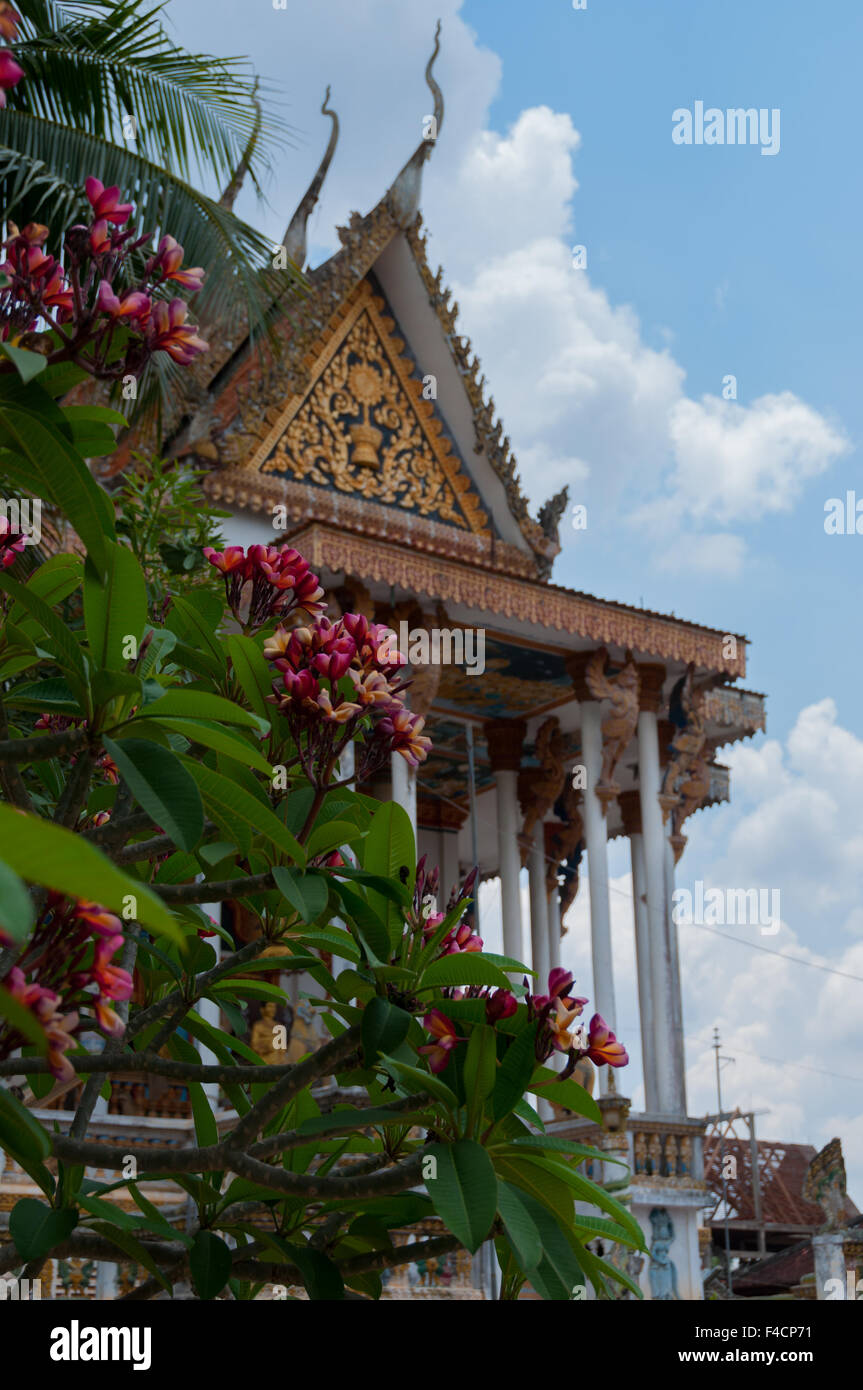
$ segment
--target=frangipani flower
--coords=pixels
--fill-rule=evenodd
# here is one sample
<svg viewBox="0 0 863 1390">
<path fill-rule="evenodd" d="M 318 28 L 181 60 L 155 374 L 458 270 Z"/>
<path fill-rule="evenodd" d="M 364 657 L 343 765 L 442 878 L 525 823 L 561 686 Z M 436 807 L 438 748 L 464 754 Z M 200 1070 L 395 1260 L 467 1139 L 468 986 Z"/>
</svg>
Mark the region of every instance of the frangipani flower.
<svg viewBox="0 0 863 1390">
<path fill-rule="evenodd" d="M 450 1053 L 460 1040 L 451 1021 L 438 1008 L 433 1008 L 423 1017 L 423 1026 L 437 1041 L 419 1047 L 417 1051 L 428 1056 L 430 1070 L 436 1074 L 442 1072 L 447 1065 Z"/>
<path fill-rule="evenodd" d="M 616 1038 L 600 1014 L 596 1014 L 590 1019 L 587 1055 L 598 1065 L 607 1064 L 613 1067 L 627 1066 L 629 1059 L 625 1048 Z"/>
</svg>

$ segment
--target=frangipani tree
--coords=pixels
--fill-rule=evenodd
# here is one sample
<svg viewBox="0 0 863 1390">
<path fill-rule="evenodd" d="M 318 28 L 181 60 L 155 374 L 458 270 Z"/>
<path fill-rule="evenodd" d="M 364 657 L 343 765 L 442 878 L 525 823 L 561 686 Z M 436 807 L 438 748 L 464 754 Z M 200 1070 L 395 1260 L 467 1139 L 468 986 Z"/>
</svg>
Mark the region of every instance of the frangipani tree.
<svg viewBox="0 0 863 1390">
<path fill-rule="evenodd" d="M 488 953 L 466 919 L 477 877 L 441 889 L 437 870 L 418 859 L 408 816 L 355 790 L 396 753 L 415 765 L 426 758 L 430 741 L 406 705 L 402 663 L 388 631 L 352 614 L 329 621 L 317 577 L 289 546 L 206 547 L 206 582 L 167 595 L 148 569 L 146 494 L 122 512 L 93 479 L 84 456 L 105 450 L 114 412 L 57 405 L 71 368 L 106 373 L 175 347 L 178 366 L 205 348 L 168 298 L 183 271 L 172 244 L 151 252 L 146 283 L 131 282 L 122 246 L 105 249 L 128 215 L 116 189 L 88 188 L 92 217 L 73 239 L 50 305 L 44 291 L 58 267 L 42 267 L 48 237 L 25 227 L 7 248 L 6 357 L 0 369 L 0 476 L 5 486 L 50 500 L 81 540 L 19 578 L 26 538 L 5 520 L 0 535 L 0 1143 L 43 1193 L 15 1205 L 0 1268 L 35 1272 L 48 1256 L 136 1262 L 149 1276 L 129 1297 L 153 1297 L 190 1278 L 198 1298 L 253 1298 L 268 1281 L 303 1287 L 311 1299 L 378 1298 L 386 1268 L 494 1240 L 502 1270 L 502 1297 L 514 1298 L 528 1279 L 544 1299 L 567 1300 L 586 1279 L 604 1297 L 612 1280 L 630 1281 L 588 1247 L 597 1238 L 642 1249 L 642 1234 L 627 1207 L 584 1174 L 583 1163 L 608 1156 L 546 1133 L 530 1098 L 540 1096 L 598 1120 L 597 1106 L 570 1075 L 580 1057 L 620 1066 L 627 1054 L 597 1015 L 584 1027 L 568 971 L 533 984 L 523 963 Z M 88 1137 L 96 1099 L 126 1072 L 177 1079 L 188 1090 L 196 1135 L 193 1147 L 112 1146 Z M 297 1061 L 268 1063 L 247 1043 L 249 1003 L 283 1004 L 285 980 L 301 972 L 315 981 L 322 1042 Z M 41 1098 L 82 1086 L 68 1133 L 42 1125 L 33 1113 Z M 169 1179 L 188 1195 L 195 1219 L 181 1228 L 168 1221 L 147 1191 Z M 229 901 L 242 905 L 259 933 L 242 946 L 201 905 Z M 19 342 L 24 320 L 42 348 L 36 355 Z M 397 1247 L 392 1232 L 414 1229 L 417 1243 Z M 440 1235 L 421 1235 L 428 1217 L 440 1218 Z M 221 1122 L 205 1085 L 220 1087 Z M 117 1172 L 113 1182 L 87 1176 L 95 1169 Z M 562 1073 L 548 1065 L 556 1051 L 567 1058 Z M 221 960 L 209 941 L 223 937 Z"/>
</svg>

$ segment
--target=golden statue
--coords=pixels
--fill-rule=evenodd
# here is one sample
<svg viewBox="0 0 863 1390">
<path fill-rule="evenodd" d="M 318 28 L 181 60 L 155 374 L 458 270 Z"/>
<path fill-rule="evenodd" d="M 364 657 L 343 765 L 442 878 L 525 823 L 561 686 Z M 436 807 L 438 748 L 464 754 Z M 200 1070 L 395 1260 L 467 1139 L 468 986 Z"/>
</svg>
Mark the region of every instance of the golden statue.
<svg viewBox="0 0 863 1390">
<path fill-rule="evenodd" d="M 285 1047 L 278 1048 L 274 1045 L 278 1029 L 283 1029 L 284 1025 L 279 1024 L 276 1019 L 276 1002 L 267 1000 L 262 1006 L 259 1019 L 252 1026 L 250 1040 L 251 1048 L 268 1064 L 284 1064 L 291 1059 Z"/>
<path fill-rule="evenodd" d="M 625 664 L 615 676 L 608 676 L 605 669 L 608 659 L 608 650 L 604 646 L 594 652 L 585 666 L 584 680 L 593 698 L 598 701 L 609 699 L 612 708 L 602 725 L 602 766 L 599 787 L 610 792 L 615 786 L 613 779 L 616 766 L 636 731 L 639 711 L 640 676 L 631 650 L 626 652 Z"/>
<path fill-rule="evenodd" d="M 561 731 L 557 717 L 551 716 L 541 724 L 536 736 L 535 750 L 540 766 L 539 770 L 528 769 L 529 790 L 520 840 L 522 865 L 526 862 L 531 849 L 536 826 L 542 822 L 561 794 L 566 776 L 564 760 L 568 742 L 566 735 Z"/>
</svg>

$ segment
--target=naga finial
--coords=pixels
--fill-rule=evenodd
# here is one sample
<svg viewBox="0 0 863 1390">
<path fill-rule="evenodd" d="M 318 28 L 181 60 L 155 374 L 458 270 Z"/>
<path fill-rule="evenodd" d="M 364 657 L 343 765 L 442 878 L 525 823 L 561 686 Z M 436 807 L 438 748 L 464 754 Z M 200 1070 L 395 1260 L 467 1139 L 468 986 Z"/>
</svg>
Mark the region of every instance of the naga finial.
<svg viewBox="0 0 863 1390">
<path fill-rule="evenodd" d="M 327 173 L 333 158 L 339 137 L 340 128 L 338 114 L 328 106 L 331 89 L 328 84 L 320 112 L 331 117 L 332 127 L 327 147 L 319 166 L 306 192 L 293 215 L 284 237 L 283 243 L 288 259 L 295 263 L 300 270 L 304 267 L 307 251 L 307 230 L 308 220 L 318 200 Z"/>
</svg>

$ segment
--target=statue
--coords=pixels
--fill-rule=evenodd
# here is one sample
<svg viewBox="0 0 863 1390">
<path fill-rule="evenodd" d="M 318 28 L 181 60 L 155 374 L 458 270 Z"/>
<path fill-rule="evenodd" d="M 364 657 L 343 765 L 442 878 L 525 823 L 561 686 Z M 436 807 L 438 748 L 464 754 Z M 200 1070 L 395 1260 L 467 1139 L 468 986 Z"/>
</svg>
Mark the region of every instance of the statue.
<svg viewBox="0 0 863 1390">
<path fill-rule="evenodd" d="M 608 659 L 608 650 L 603 646 L 593 653 L 585 666 L 584 679 L 588 689 L 595 700 L 609 699 L 612 708 L 602 725 L 602 766 L 599 786 L 594 790 L 606 792 L 606 799 L 617 792 L 613 779 L 617 764 L 636 731 L 639 709 L 640 676 L 631 651 L 627 650 L 624 667 L 612 678 L 606 674 L 605 669 Z"/>
<path fill-rule="evenodd" d="M 679 1299 L 676 1268 L 670 1257 L 670 1248 L 675 1238 L 674 1226 L 666 1208 L 653 1208 L 650 1213 L 652 1233 L 650 1251 L 650 1262 L 648 1274 L 653 1301 L 673 1301 Z"/>
<path fill-rule="evenodd" d="M 669 699 L 669 719 L 676 727 L 677 731 L 672 739 L 670 759 L 665 770 L 661 794 L 669 798 L 679 795 L 678 783 L 684 772 L 702 753 L 706 739 L 704 711 L 706 690 L 694 686 L 694 663 L 690 662 L 685 673 L 674 686 Z"/>
<path fill-rule="evenodd" d="M 535 830 L 560 796 L 566 774 L 564 759 L 567 747 L 567 738 L 560 729 L 558 718 L 552 715 L 541 724 L 536 736 L 535 751 L 541 767 L 531 772 L 524 821 L 521 834 L 522 854 L 522 865 L 526 863 L 532 844 Z"/>
<path fill-rule="evenodd" d="M 553 809 L 562 823 L 554 827 L 548 849 L 549 859 L 546 870 L 546 890 L 549 897 L 558 890 L 558 875 L 563 874 L 563 883 L 560 889 L 560 910 L 561 932 L 565 933 L 564 918 L 577 895 L 579 886 L 579 867 L 585 846 L 583 821 L 580 809 L 580 793 L 572 784 L 568 776 L 565 780 L 564 789 Z"/>
<path fill-rule="evenodd" d="M 676 805 L 672 809 L 672 830 L 671 841 L 677 863 L 687 842 L 687 837 L 683 835 L 682 828 L 685 821 L 702 803 L 710 790 L 710 766 L 704 756 L 697 756 L 686 759 L 682 766 L 676 792 L 678 799 Z"/>
<path fill-rule="evenodd" d="M 262 1005 L 260 1016 L 251 1028 L 250 1043 L 253 1050 L 268 1064 L 284 1065 L 289 1058 L 285 1047 L 278 1048 L 274 1045 L 277 1029 L 285 1027 L 277 1022 L 275 1001 L 269 1000 Z M 284 1028 L 286 1038 L 288 1029 Z"/>
<path fill-rule="evenodd" d="M 804 1199 L 820 1207 L 825 1218 L 824 1231 L 839 1231 L 847 1224 L 846 1199 L 846 1174 L 840 1139 L 834 1138 L 818 1153 L 809 1165 L 802 1192 Z"/>
</svg>

